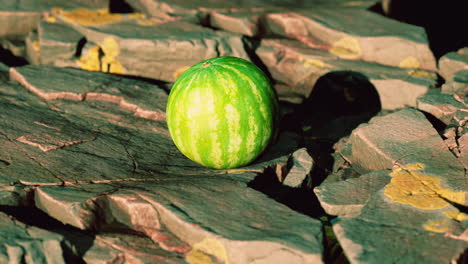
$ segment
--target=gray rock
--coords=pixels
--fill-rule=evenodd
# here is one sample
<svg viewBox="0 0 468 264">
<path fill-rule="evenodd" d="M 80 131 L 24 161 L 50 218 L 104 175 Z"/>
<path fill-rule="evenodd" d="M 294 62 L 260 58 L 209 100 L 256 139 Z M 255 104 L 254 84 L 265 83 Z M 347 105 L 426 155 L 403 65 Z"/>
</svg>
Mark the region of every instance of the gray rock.
<svg viewBox="0 0 468 264">
<path fill-rule="evenodd" d="M 310 182 L 310 173 L 314 165 L 314 161 L 305 148 L 301 148 L 293 153 L 289 161 L 291 167 L 288 172 L 284 177 L 282 181 L 283 184 L 290 187 L 297 188 L 306 185 Z"/>
<path fill-rule="evenodd" d="M 26 225 L 15 219 L 10 218 L 7 214 L 0 212 L 0 243 L 3 247 L 0 247 L 0 263 L 36 263 L 40 264 L 45 263 L 66 263 L 63 257 L 64 253 L 61 244 L 64 243 L 64 239 L 61 235 L 42 229 Z"/>
<path fill-rule="evenodd" d="M 79 59 L 68 63 L 60 63 L 60 66 L 73 66 L 87 70 L 132 75 L 173 82 L 181 73 L 194 64 L 206 59 L 218 56 L 234 56 L 249 59 L 244 47 L 241 36 L 224 32 L 217 32 L 213 30 L 182 21 L 161 22 L 149 19 L 141 15 L 129 14 L 103 14 L 91 10 L 65 11 L 54 12 L 56 18 L 84 36 L 88 42 L 84 46 Z"/>
<path fill-rule="evenodd" d="M 94 8 L 92 9 L 106 8 L 110 5 L 108 0 L 80 0 L 66 1 L 66 2 L 58 0 L 29 0 L 25 1 L 7 0 L 3 0 L 0 9 L 0 23 L 2 26 L 0 29 L 0 38 L 16 39 L 23 40 L 29 32 L 37 27 L 37 23 L 53 9 L 58 8 L 69 10 L 80 8 Z"/>
<path fill-rule="evenodd" d="M 434 92 L 435 93 L 430 93 L 420 97 L 417 100 L 417 108 L 422 111 L 429 113 L 448 126 L 450 124 L 459 125 L 459 122 L 463 120 L 468 119 L 468 101 L 466 98 L 462 99 L 456 95 L 446 94 Z"/>
<path fill-rule="evenodd" d="M 276 83 L 275 87 L 278 92 L 280 99 L 298 103 L 310 96 L 317 81 L 327 73 L 338 72 L 348 72 L 357 73 L 364 76 L 375 88 L 380 97 L 382 109 L 396 109 L 408 106 L 416 106 L 416 98 L 426 93 L 431 87 L 435 86 L 436 77 L 435 73 L 429 71 L 391 67 L 357 60 L 349 60 L 341 59 L 321 49 L 311 48 L 297 41 L 285 40 L 263 39 L 256 53 L 268 69 Z"/>
<path fill-rule="evenodd" d="M 319 221 L 301 214 L 248 187 L 248 183 L 270 166 L 286 166 L 287 155 L 282 159 L 282 153 L 271 153 L 272 161 L 264 160 L 246 167 L 232 170 L 213 170 L 199 166 L 180 154 L 172 143 L 164 121 L 164 108 L 167 98 L 166 92 L 153 84 L 102 73 L 65 68 L 26 66 L 10 69 L 10 77 L 21 84 L 1 82 L 0 87 L 0 198 L 0 205 L 18 206 L 23 205 L 35 206 L 53 218 L 92 234 L 101 233 L 94 239 L 95 243 L 87 252 L 77 252 L 77 257 L 93 262 L 127 259 L 133 259 L 146 263 L 162 262 L 177 263 L 182 262 L 199 263 L 211 258 L 214 262 L 250 263 L 252 258 L 271 263 L 281 263 L 292 260 L 296 263 L 322 263 L 322 229 Z M 115 230 L 121 230 L 129 235 L 117 236 Z M 130 236 L 135 233 L 146 237 Z M 153 244 L 143 246 L 151 240 Z M 273 145 L 270 152 L 276 149 Z"/>
<path fill-rule="evenodd" d="M 439 71 L 440 75 L 447 80 L 453 79 L 455 73 L 462 70 L 466 70 L 468 66 L 468 47 L 460 49 L 456 52 L 451 52 L 446 54 L 440 58 L 438 63 Z"/>
</svg>

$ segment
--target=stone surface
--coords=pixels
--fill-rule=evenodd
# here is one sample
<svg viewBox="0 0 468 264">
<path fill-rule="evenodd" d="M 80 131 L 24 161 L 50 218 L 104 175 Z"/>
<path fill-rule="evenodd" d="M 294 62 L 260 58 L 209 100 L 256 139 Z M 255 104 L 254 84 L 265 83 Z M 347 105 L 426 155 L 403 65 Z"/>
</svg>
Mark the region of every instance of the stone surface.
<svg viewBox="0 0 468 264">
<path fill-rule="evenodd" d="M 368 201 L 373 193 L 383 188 L 389 182 L 390 178 L 387 170 L 380 170 L 365 174 L 357 178 L 352 178 L 333 182 L 323 183 L 314 189 L 314 191 L 319 200 L 321 205 L 328 214 L 343 217 L 353 217 L 361 214 L 361 211 Z"/>
<path fill-rule="evenodd" d="M 43 17 L 47 16 L 47 13 L 53 9 L 58 7 L 69 10 L 80 8 L 86 8 L 86 7 L 95 9 L 102 8 L 106 8 L 109 4 L 109 0 L 76 0 L 63 2 L 59 0 L 29 0 L 25 1 L 7 0 L 3 0 L 0 9 L 0 23 L 2 26 L 0 29 L 0 38 L 19 39 L 24 39 L 29 32 L 36 28 L 37 24 Z"/>
<path fill-rule="evenodd" d="M 345 253 L 351 263 L 374 263 L 382 259 L 389 263 L 409 263 L 422 261 L 426 263 L 445 263 L 457 260 L 468 245 L 465 233 L 468 226 L 468 216 L 465 211 L 468 187 L 466 181 L 465 169 L 462 160 L 451 154 L 437 132 L 420 112 L 410 109 L 405 109 L 394 113 L 374 118 L 368 123 L 355 129 L 348 140 L 343 140 L 336 145 L 337 150 L 346 160 L 352 168 L 362 173 L 361 176 L 326 181 L 314 190 L 322 206 L 328 214 L 339 216 L 332 222 L 335 234 Z M 437 254 L 427 254 L 427 252 L 437 252 Z"/>
<path fill-rule="evenodd" d="M 293 153 L 289 161 L 288 162 L 291 167 L 289 171 L 282 181 L 284 185 L 295 188 L 307 185 L 307 182 L 310 181 L 310 173 L 313 167 L 314 162 L 311 156 L 310 156 L 305 148 L 301 148 Z"/>
<path fill-rule="evenodd" d="M 442 85 L 442 92 L 444 93 L 451 94 L 455 94 L 461 97 L 464 97 L 468 96 L 468 70 L 462 70 L 455 72 L 451 80 L 450 78 L 446 83 Z"/>
<path fill-rule="evenodd" d="M 67 68 L 27 66 L 9 69 L 10 79 L 20 84 L 2 82 L 0 86 L 1 100 L 0 177 L 1 205 L 17 206 L 22 205 L 34 206 L 61 222 L 89 232 L 107 232 L 117 230 L 126 233 L 139 233 L 155 242 L 146 247 L 132 244 L 146 239 L 129 236 L 101 235 L 94 238 L 94 246 L 76 256 L 93 263 L 121 259 L 134 259 L 148 264 L 155 261 L 203 263 L 210 259 L 215 263 L 249 263 L 252 258 L 271 263 L 281 263 L 292 259 L 298 263 L 318 263 L 322 262 L 321 225 L 319 221 L 295 212 L 247 186 L 256 176 L 269 166 L 285 166 L 288 157 L 275 152 L 275 145 L 270 150 L 270 161 L 264 159 L 245 168 L 220 171 L 201 167 L 180 154 L 171 141 L 164 120 L 164 109 L 167 96 L 165 91 L 153 84 L 106 74 Z"/>
<path fill-rule="evenodd" d="M 68 66 L 79 67 L 86 70 L 98 71 L 132 75 L 173 82 L 187 68 L 200 61 L 217 56 L 234 56 L 249 59 L 243 46 L 241 36 L 224 32 L 216 32 L 210 29 L 181 21 L 160 22 L 147 18 L 141 14 L 112 14 L 107 11 L 82 10 L 68 11 L 60 10 L 54 13 L 55 18 L 65 23 L 85 37 L 87 41 L 82 50 L 79 59 L 68 63 L 61 63 L 61 66 Z"/>
<path fill-rule="evenodd" d="M 461 98 L 456 95 L 445 94 L 436 92 L 419 97 L 417 100 L 417 108 L 422 111 L 429 113 L 435 117 L 446 125 L 453 124 L 458 126 L 464 120 L 468 120 L 468 98 Z"/>
<path fill-rule="evenodd" d="M 438 63 L 439 71 L 440 75 L 447 80 L 452 79 L 454 74 L 459 71 L 468 69 L 468 47 L 460 49 L 456 52 L 451 52 L 446 54 L 440 58 Z"/>
<path fill-rule="evenodd" d="M 436 5 L 428 3 L 425 10 L 406 10 L 409 20 L 391 10 L 399 1 L 383 1 L 382 11 L 378 1 L 328 0 L 227 1 L 223 0 L 125 0 L 23 1 L 3 0 L 0 7 L 0 263 L 386 263 L 464 263 L 467 256 L 468 240 L 467 191 L 468 145 L 466 96 L 468 92 L 468 70 L 462 30 L 453 30 L 455 38 L 438 38 L 432 27 L 421 28 L 419 18 L 427 17 L 439 32 L 461 27 L 462 21 L 449 27 L 436 15 L 428 15 Z M 165 123 L 165 106 L 171 83 L 191 65 L 201 60 L 220 55 L 238 56 L 253 61 L 271 77 L 281 99 L 282 120 L 278 139 L 252 165 L 232 170 L 212 170 L 193 163 L 178 152 L 172 142 Z M 382 13 L 409 23 L 388 19 Z M 439 59 L 437 67 L 432 52 Z"/>
<path fill-rule="evenodd" d="M 362 174 L 377 170 L 400 168 L 413 164 L 419 164 L 424 168 L 424 172 L 440 179 L 442 185 L 455 191 L 468 192 L 464 165 L 448 150 L 447 146 L 432 125 L 421 112 L 413 109 L 404 109 L 397 112 L 383 116 L 375 117 L 367 124 L 362 125 L 353 131 L 348 140 L 343 140 L 337 144 L 336 149 L 347 161 L 351 163 L 353 168 Z M 468 204 L 468 200 L 459 202 L 464 205 Z"/>
<path fill-rule="evenodd" d="M 31 51 L 29 56 L 32 64 L 49 64 L 59 66 L 67 63 L 67 61 L 75 59 L 74 57 L 77 55 L 80 45 L 80 41 L 85 41 L 84 36 L 65 24 L 58 22 L 51 22 L 43 21 L 38 24 L 37 33 L 37 40 L 35 41 L 27 40 L 28 47 Z"/>
<path fill-rule="evenodd" d="M 337 6 L 348 7 L 368 8 L 377 2 L 373 0 L 356 1 L 350 0 L 313 0 L 309 1 L 291 0 L 277 0 L 273 2 L 266 0 L 238 1 L 214 0 L 209 1 L 193 0 L 186 1 L 180 0 L 173 1 L 163 0 L 128 0 L 127 2 L 136 10 L 147 14 L 151 16 L 162 18 L 175 17 L 199 22 L 204 18 L 206 14 L 214 11 L 219 12 L 237 13 L 240 12 L 254 12 L 275 9 L 295 9 L 305 7 L 314 7 L 317 5 L 328 5 L 334 8 Z"/>
<path fill-rule="evenodd" d="M 0 262 L 3 263 L 65 263 L 64 254 L 61 244 L 64 243 L 64 238 L 59 234 L 42 229 L 26 225 L 2 212 L 0 212 L 0 244 L 2 245 L 0 248 Z"/>
<path fill-rule="evenodd" d="M 427 92 L 431 87 L 435 86 L 436 76 L 433 72 L 421 70 L 396 68 L 362 61 L 341 59 L 321 49 L 309 47 L 297 41 L 273 39 L 263 39 L 256 53 L 268 69 L 276 83 L 276 88 L 281 99 L 298 103 L 310 96 L 318 80 L 327 74 L 339 74 L 339 72 L 349 72 L 361 75 L 372 85 L 379 95 L 382 109 L 395 109 L 410 106 L 416 106 L 416 98 Z"/>
<path fill-rule="evenodd" d="M 311 47 L 325 49 L 331 54 L 344 59 L 362 60 L 406 68 L 419 68 L 431 70 L 436 70 L 436 62 L 429 48 L 427 38 L 423 28 L 413 26 L 389 19 L 363 9 L 348 9 L 312 8 L 298 10 L 294 12 L 274 13 L 268 14 L 266 20 L 267 30 L 273 34 L 300 40 Z M 379 25 L 370 28 L 368 24 Z"/>
</svg>

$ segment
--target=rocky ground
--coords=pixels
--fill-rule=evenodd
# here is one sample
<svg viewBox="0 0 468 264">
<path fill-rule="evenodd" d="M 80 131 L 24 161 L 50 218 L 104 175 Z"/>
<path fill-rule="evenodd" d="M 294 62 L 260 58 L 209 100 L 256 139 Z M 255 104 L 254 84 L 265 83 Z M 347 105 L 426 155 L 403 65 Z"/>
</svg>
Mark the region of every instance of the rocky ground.
<svg viewBox="0 0 468 264">
<path fill-rule="evenodd" d="M 205 1 L 191 0 L 72 0 L 0 0 L 0 263 L 418 263 L 466 263 L 468 256 L 468 106 L 468 46 L 460 6 L 448 3 L 444 6 L 406 4 L 402 1 L 298 0 Z M 261 157 L 249 166 L 230 170 L 207 169 L 185 158 L 173 145 L 165 121 L 165 108 L 171 85 L 183 71 L 195 63 L 216 56 L 234 56 L 252 60 L 270 76 L 280 98 L 282 119 L 279 138 Z M 432 22 L 434 15 L 445 13 L 451 16 L 439 24 Z"/>
</svg>

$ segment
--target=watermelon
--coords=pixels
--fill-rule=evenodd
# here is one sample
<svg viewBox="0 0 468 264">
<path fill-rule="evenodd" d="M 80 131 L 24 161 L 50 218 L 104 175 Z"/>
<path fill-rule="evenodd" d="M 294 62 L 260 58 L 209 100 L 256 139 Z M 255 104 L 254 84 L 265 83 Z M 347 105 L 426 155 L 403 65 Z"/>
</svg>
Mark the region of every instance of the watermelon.
<svg viewBox="0 0 468 264">
<path fill-rule="evenodd" d="M 218 169 L 226 169 L 239 167 L 249 164 L 261 154 L 276 135 L 278 119 L 278 101 L 276 93 L 264 72 L 251 62 L 240 58 L 224 56 L 213 58 L 197 63 L 186 70 L 175 82 L 170 92 L 166 110 L 166 118 L 169 131 L 175 145 L 188 158 L 207 167 Z"/>
</svg>

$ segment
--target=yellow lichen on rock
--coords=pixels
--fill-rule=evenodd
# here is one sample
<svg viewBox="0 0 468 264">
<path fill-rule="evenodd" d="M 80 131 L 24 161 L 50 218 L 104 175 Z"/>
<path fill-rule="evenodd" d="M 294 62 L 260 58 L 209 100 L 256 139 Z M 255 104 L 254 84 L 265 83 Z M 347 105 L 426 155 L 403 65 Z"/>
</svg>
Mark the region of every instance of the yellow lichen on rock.
<svg viewBox="0 0 468 264">
<path fill-rule="evenodd" d="M 125 72 L 123 65 L 117 60 L 120 50 L 118 43 L 112 38 L 106 38 L 100 45 L 91 47 L 86 54 L 81 56 L 77 61 L 81 68 L 85 70 L 94 71 L 100 71 L 109 73 L 122 74 Z"/>
<path fill-rule="evenodd" d="M 32 47 L 35 51 L 39 52 L 37 51 L 40 51 L 40 44 L 38 40 L 36 40 L 32 42 Z"/>
<path fill-rule="evenodd" d="M 101 63 L 99 58 L 100 54 L 100 47 L 98 46 L 93 46 L 87 50 L 85 54 L 82 54 L 80 58 L 76 61 L 80 67 L 84 70 L 93 71 L 101 71 Z"/>
<path fill-rule="evenodd" d="M 461 212 L 457 210 L 453 210 L 449 211 L 444 211 L 443 214 L 452 219 L 458 221 L 464 221 L 468 220 L 468 214 Z"/>
<path fill-rule="evenodd" d="M 448 231 L 451 224 L 451 221 L 447 219 L 448 220 L 430 220 L 426 222 L 423 226 L 424 229 L 428 231 L 439 233 L 444 233 Z"/>
<path fill-rule="evenodd" d="M 344 37 L 333 43 L 329 53 L 331 53 L 341 58 L 350 59 L 354 59 L 359 58 L 362 54 L 361 46 L 360 45 L 358 40 L 354 38 L 350 37 Z"/>
<path fill-rule="evenodd" d="M 156 21 L 149 18 L 145 15 L 141 13 L 133 13 L 128 15 L 128 18 L 133 19 L 135 19 L 139 25 L 146 26 L 152 26 L 158 23 Z"/>
<path fill-rule="evenodd" d="M 391 182 L 387 184 L 384 190 L 384 194 L 396 203 L 407 204 L 420 209 L 431 210 L 441 209 L 451 204 L 447 201 L 450 201 L 459 204 L 464 204 L 465 200 L 465 194 L 462 192 L 456 192 L 441 186 L 441 178 L 436 176 L 428 176 L 421 170 L 425 168 L 423 164 L 415 164 L 404 167 L 395 169 L 390 175 L 392 178 Z"/>
<path fill-rule="evenodd" d="M 414 77 L 432 78 L 434 79 L 438 77 L 437 76 L 435 73 L 427 71 L 421 70 L 412 69 L 414 70 L 408 70 L 408 74 Z"/>
<path fill-rule="evenodd" d="M 227 253 L 225 248 L 223 244 L 219 241 L 215 239 L 210 238 L 206 238 L 200 242 L 193 245 L 192 250 L 186 255 L 185 259 L 188 263 L 193 264 L 206 264 L 217 263 L 221 262 L 226 264 L 229 263 Z"/>
<path fill-rule="evenodd" d="M 81 25 L 88 26 L 92 26 L 109 24 L 119 22 L 123 20 L 123 16 L 120 14 L 111 14 L 108 9 L 103 9 L 93 10 L 83 8 L 77 9 L 71 11 L 67 11 L 60 9 L 53 10 L 64 19 L 68 21 L 68 22 L 77 23 Z"/>
<path fill-rule="evenodd" d="M 404 59 L 399 63 L 399 67 L 404 68 L 420 68 L 420 63 L 418 59 L 412 56 L 410 56 Z"/>
<path fill-rule="evenodd" d="M 320 60 L 316 59 L 305 59 L 301 57 L 300 61 L 302 61 L 305 68 L 313 67 L 320 68 L 324 68 L 325 66 L 324 62 Z"/>
</svg>

